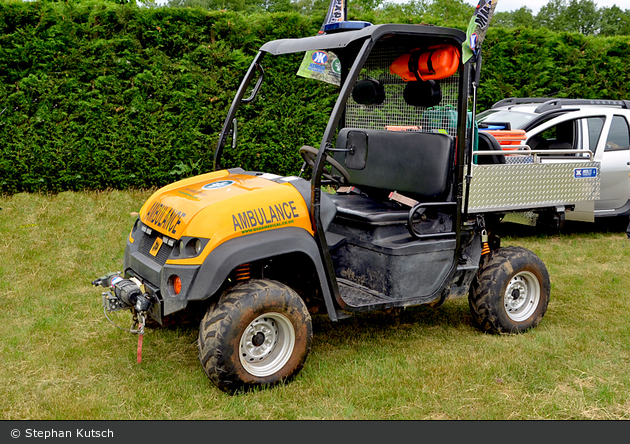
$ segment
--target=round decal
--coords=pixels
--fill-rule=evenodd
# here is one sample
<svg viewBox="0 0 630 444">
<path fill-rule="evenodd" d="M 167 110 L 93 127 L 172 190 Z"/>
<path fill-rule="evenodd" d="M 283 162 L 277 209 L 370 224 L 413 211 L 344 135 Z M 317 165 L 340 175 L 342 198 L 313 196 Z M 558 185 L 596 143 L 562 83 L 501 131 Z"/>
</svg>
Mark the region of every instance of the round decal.
<svg viewBox="0 0 630 444">
<path fill-rule="evenodd" d="M 202 187 L 205 190 L 211 190 L 226 187 L 233 184 L 235 182 L 231 180 L 224 180 L 226 181 L 221 181 L 210 183 Z"/>
<path fill-rule="evenodd" d="M 317 51 L 312 54 L 312 59 L 315 64 L 324 65 L 327 63 L 328 59 L 328 55 L 326 52 L 322 51 Z"/>
<path fill-rule="evenodd" d="M 334 59 L 332 63 L 332 71 L 336 74 L 341 74 L 341 63 L 339 59 Z"/>
</svg>

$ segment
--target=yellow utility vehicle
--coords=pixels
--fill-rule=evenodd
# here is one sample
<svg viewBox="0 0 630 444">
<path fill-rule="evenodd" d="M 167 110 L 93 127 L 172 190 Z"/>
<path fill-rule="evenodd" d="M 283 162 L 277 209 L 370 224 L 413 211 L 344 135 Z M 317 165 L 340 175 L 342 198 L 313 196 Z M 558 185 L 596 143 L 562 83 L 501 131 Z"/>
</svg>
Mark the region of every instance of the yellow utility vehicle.
<svg viewBox="0 0 630 444">
<path fill-rule="evenodd" d="M 103 295 L 105 312 L 131 309 L 138 318 L 140 334 L 148 316 L 161 323 L 164 317 L 206 300 L 198 341 L 200 363 L 214 384 L 228 392 L 290 380 L 302 369 L 310 350 L 312 337 L 311 313 L 323 313 L 335 322 L 357 313 L 420 305 L 436 307 L 453 298 L 469 297 L 472 319 L 482 331 L 494 333 L 521 332 L 538 325 L 546 311 L 550 295 L 550 279 L 544 264 L 535 254 L 521 247 L 501 247 L 495 226 L 506 217 L 528 221 L 534 215 L 559 215 L 577 202 L 596 199 L 599 188 L 599 165 L 586 156 L 563 163 L 539 163 L 533 150 L 502 151 L 497 141 L 475 130 L 473 113 L 480 60 L 461 58 L 465 34 L 459 30 L 433 26 L 390 24 L 373 26 L 339 26 L 338 31 L 307 38 L 271 41 L 260 47 L 229 109 L 215 152 L 215 171 L 176 182 L 157 191 L 143 206 L 127 240 L 122 273 L 111 273 L 92 282 L 109 288 Z M 266 67 L 273 66 L 276 57 L 308 53 L 314 74 L 338 76 L 339 92 L 317 147 L 295 147 L 312 167 L 312 179 L 221 167 L 224 152 L 237 137 L 237 112 L 264 92 Z"/>
</svg>

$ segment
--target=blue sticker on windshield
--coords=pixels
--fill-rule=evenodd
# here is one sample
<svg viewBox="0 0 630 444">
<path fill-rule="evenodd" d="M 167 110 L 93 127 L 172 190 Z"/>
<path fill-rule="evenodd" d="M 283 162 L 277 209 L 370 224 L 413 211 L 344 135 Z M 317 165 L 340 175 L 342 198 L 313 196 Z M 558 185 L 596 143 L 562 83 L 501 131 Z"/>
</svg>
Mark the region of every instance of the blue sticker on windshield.
<svg viewBox="0 0 630 444">
<path fill-rule="evenodd" d="M 312 54 L 312 61 L 316 64 L 320 65 L 324 65 L 327 63 L 328 59 L 328 54 L 325 52 L 321 51 L 317 51 Z"/>
<path fill-rule="evenodd" d="M 226 187 L 233 184 L 235 182 L 231 180 L 227 180 L 225 181 L 220 181 L 211 183 L 206 185 L 202 187 L 203 189 L 208 190 L 216 189 Z"/>
<path fill-rule="evenodd" d="M 597 177 L 597 168 L 578 168 L 574 169 L 574 178 L 590 178 Z"/>
</svg>

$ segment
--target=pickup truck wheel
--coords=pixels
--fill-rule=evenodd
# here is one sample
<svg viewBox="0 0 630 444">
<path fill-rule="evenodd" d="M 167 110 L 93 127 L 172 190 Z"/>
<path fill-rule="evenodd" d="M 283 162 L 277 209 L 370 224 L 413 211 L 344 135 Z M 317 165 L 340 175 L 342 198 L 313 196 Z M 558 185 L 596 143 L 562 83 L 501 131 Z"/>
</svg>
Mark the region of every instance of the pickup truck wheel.
<svg viewBox="0 0 630 444">
<path fill-rule="evenodd" d="M 472 318 L 477 327 L 486 332 L 493 333 L 520 333 L 536 326 L 540 323 L 547 309 L 550 295 L 550 282 L 548 273 L 544 264 L 533 252 L 521 247 L 508 247 L 495 250 L 483 257 L 480 269 L 472 285 L 469 297 L 469 302 Z"/>
<path fill-rule="evenodd" d="M 245 390 L 258 386 L 268 386 L 291 380 L 302 368 L 310 350 L 312 338 L 312 324 L 310 315 L 302 299 L 290 288 L 278 282 L 267 280 L 252 280 L 234 287 L 210 307 L 201 322 L 198 343 L 200 361 L 209 379 L 220 389 L 227 392 L 233 392 L 241 388 Z"/>
</svg>

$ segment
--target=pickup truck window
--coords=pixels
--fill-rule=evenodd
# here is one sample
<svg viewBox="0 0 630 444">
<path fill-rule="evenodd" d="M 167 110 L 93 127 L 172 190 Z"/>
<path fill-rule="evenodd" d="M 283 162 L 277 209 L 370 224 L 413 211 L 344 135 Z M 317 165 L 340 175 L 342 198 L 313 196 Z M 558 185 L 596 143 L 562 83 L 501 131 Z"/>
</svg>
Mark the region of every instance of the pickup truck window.
<svg viewBox="0 0 630 444">
<path fill-rule="evenodd" d="M 630 150 L 630 131 L 626 119 L 622 116 L 614 115 L 606 143 L 605 152 L 613 151 Z"/>
<path fill-rule="evenodd" d="M 577 135 L 579 134 L 576 130 L 576 120 L 569 120 L 558 124 L 545 130 L 537 135 L 531 138 L 528 142 L 531 148 L 536 150 L 557 149 L 569 149 L 576 148 L 578 139 Z"/>
<path fill-rule="evenodd" d="M 588 133 L 589 143 L 589 149 L 593 152 L 595 152 L 599 139 L 601 135 L 605 120 L 605 117 L 590 117 L 585 119 Z"/>
<path fill-rule="evenodd" d="M 594 152 L 601 135 L 605 121 L 604 115 L 584 118 L 568 120 L 557 124 L 530 138 L 528 142 L 529 146 L 533 149 L 539 150 L 554 149 L 583 149 L 587 148 Z"/>
</svg>

